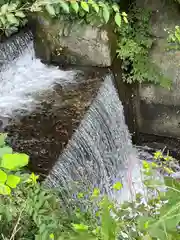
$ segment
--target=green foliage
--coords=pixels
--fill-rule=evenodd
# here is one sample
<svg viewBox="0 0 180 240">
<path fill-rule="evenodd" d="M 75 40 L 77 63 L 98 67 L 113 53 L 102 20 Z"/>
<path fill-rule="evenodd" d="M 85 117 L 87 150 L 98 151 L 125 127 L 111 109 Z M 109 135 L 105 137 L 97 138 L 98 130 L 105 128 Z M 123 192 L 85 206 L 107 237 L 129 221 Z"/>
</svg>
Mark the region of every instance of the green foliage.
<svg viewBox="0 0 180 240">
<path fill-rule="evenodd" d="M 138 10 L 133 8 L 127 17 L 126 13 L 121 11 L 120 5 L 111 1 L 97 1 L 93 0 L 85 1 L 48 0 L 31 0 L 27 2 L 15 0 L 13 1 L 5 1 L 0 8 L 0 29 L 4 31 L 8 35 L 12 32 L 17 31 L 18 27 L 24 25 L 27 21 L 26 17 L 29 13 L 38 12 L 45 12 L 53 18 L 59 18 L 61 17 L 70 21 L 76 20 L 83 21 L 89 24 L 97 26 L 101 26 L 105 25 L 109 22 L 111 22 L 112 27 L 116 32 L 119 37 L 118 43 L 117 54 L 123 61 L 123 72 L 124 70 L 123 80 L 132 83 L 136 81 L 141 82 L 150 82 L 162 85 L 161 86 L 170 88 L 170 81 L 162 75 L 158 67 L 149 61 L 149 51 L 152 46 L 153 40 L 151 37 L 149 22 L 150 13 L 144 9 Z"/>
<path fill-rule="evenodd" d="M 180 48 L 180 27 L 178 26 L 176 26 L 175 29 L 175 31 L 169 34 L 168 40 L 169 44 L 168 49 L 171 50 L 179 50 Z"/>
<path fill-rule="evenodd" d="M 151 82 L 157 84 L 159 84 L 164 87 L 170 87 L 170 81 L 161 74 L 159 68 L 154 64 L 150 60 L 149 56 L 149 52 L 152 46 L 153 42 L 153 38 L 151 37 L 150 20 L 151 13 L 145 9 L 141 9 L 133 8 L 128 15 L 129 24 L 122 24 L 122 27 L 118 29 L 119 38 L 118 45 L 117 53 L 119 57 L 124 61 L 122 67 L 124 71 L 123 80 L 129 82 L 127 83 L 132 83 L 137 81 L 141 83 L 144 82 Z"/>
<path fill-rule="evenodd" d="M 17 31 L 19 26 L 22 26 L 26 24 L 26 16 L 24 10 L 24 9 L 19 2 L 20 1 L 15 1 L 17 2 L 12 2 L 3 4 L 0 8 L 0 29 L 4 31 L 6 35 L 9 35 L 9 30 L 12 31 Z"/>
<path fill-rule="evenodd" d="M 120 11 L 119 5 L 115 3 L 113 4 L 108 1 L 96 1 L 92 0 L 86 1 L 79 1 L 51 0 L 42 0 L 30 1 L 25 3 L 21 0 L 22 1 L 9 1 L 2 3 L 0 10 L 0 29 L 5 30 L 5 34 L 8 29 L 17 30 L 18 27 L 26 23 L 26 17 L 29 12 L 38 12 L 45 11 L 52 17 L 58 17 L 63 15 L 67 15 L 71 18 L 75 17 L 86 20 L 89 23 L 93 24 L 97 23 L 102 25 L 107 23 L 113 19 L 115 24 L 120 28 L 122 20 L 127 23 L 128 23 L 127 17 L 126 13 Z"/>
<path fill-rule="evenodd" d="M 133 202 L 125 202 L 121 205 L 117 202 L 108 198 L 107 196 L 101 194 L 100 189 L 96 188 L 91 191 L 77 193 L 72 195 L 72 197 L 67 196 L 68 200 L 65 206 L 59 197 L 59 190 L 55 189 L 49 189 L 37 182 L 38 178 L 34 173 L 29 174 L 21 168 L 27 164 L 27 156 L 23 154 L 12 153 L 7 155 L 11 158 L 7 157 L 8 161 L 4 163 L 0 170 L 0 227 L 1 239 L 12 240 L 12 239 L 29 240 L 33 239 L 38 240 L 85 240 L 124 240 L 128 239 L 135 240 L 169 240 L 179 239 L 179 233 L 177 228 L 180 222 L 180 183 L 170 177 L 170 172 L 166 171 L 167 177 L 165 178 L 166 192 L 161 192 L 159 188 L 163 185 L 154 179 L 153 170 L 160 168 L 166 170 L 175 160 L 168 155 L 164 156 L 161 152 L 156 152 L 154 156 L 154 162 L 143 161 L 143 167 L 144 183 L 147 187 L 147 191 L 153 193 L 151 197 L 138 194 Z M 120 182 L 116 182 L 112 187 L 112 191 L 117 192 L 123 187 Z M 1 148 L 7 147 L 5 143 L 6 135 L 0 135 L 0 144 Z M 1 156 L 1 161 L 6 155 Z"/>
</svg>

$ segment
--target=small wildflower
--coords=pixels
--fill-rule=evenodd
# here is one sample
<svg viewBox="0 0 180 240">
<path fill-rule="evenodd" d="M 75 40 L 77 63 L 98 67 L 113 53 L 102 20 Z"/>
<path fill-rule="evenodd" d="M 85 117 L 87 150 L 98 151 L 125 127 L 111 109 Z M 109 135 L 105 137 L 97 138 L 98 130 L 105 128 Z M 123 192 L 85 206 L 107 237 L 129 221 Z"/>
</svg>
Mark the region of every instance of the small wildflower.
<svg viewBox="0 0 180 240">
<path fill-rule="evenodd" d="M 53 240 L 54 240 L 54 234 L 52 232 L 49 236 L 50 239 Z"/>
<path fill-rule="evenodd" d="M 117 182 L 113 185 L 113 189 L 119 191 L 117 190 L 121 190 L 123 186 L 120 182 Z"/>
<path fill-rule="evenodd" d="M 154 153 L 154 159 L 157 159 L 155 160 L 162 158 L 163 158 L 162 152 L 160 151 L 158 151 Z"/>
<path fill-rule="evenodd" d="M 92 197 L 98 197 L 100 193 L 100 190 L 98 188 L 94 188 L 92 195 Z"/>
<path fill-rule="evenodd" d="M 78 198 L 81 199 L 85 196 L 84 195 L 81 191 L 79 194 L 78 192 Z"/>
<path fill-rule="evenodd" d="M 145 169 L 149 169 L 150 168 L 150 164 L 146 161 L 144 159 L 143 164 L 143 168 Z"/>
<path fill-rule="evenodd" d="M 26 182 L 29 183 L 33 183 L 31 184 L 36 185 L 37 183 L 38 178 L 39 180 L 39 176 L 34 174 L 35 173 L 32 173 L 29 178 Z"/>
</svg>

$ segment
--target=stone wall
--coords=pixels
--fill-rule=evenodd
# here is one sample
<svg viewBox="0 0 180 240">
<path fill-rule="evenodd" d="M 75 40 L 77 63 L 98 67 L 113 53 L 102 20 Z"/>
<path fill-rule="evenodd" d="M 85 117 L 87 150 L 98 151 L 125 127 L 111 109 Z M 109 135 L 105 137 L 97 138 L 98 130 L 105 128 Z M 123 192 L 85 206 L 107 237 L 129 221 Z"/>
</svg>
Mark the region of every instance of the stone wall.
<svg viewBox="0 0 180 240">
<path fill-rule="evenodd" d="M 95 27 L 83 23 L 66 21 L 62 19 L 51 19 L 45 15 L 34 16 L 34 22 L 35 30 L 34 34 L 35 38 L 35 46 L 37 57 L 39 57 L 46 62 L 50 62 L 54 61 L 64 65 L 66 64 L 83 65 L 90 66 L 107 67 L 111 66 L 113 60 L 116 54 L 116 38 L 113 32 L 112 26 L 107 26 L 103 28 Z"/>
<path fill-rule="evenodd" d="M 151 60 L 158 66 L 161 72 L 168 78 L 172 81 L 172 86 L 171 90 L 166 89 L 158 86 L 147 84 L 143 84 L 139 86 L 136 95 L 136 113 L 139 131 L 143 133 L 153 134 L 161 136 L 172 137 L 180 138 L 180 51 L 176 50 L 167 50 L 168 45 L 167 40 L 169 32 L 175 31 L 175 26 L 180 24 L 180 12 L 177 4 L 175 4 L 173 0 L 155 0 L 157 1 L 149 0 L 137 0 L 137 5 L 143 7 L 148 8 L 153 11 L 152 17 L 151 19 L 152 33 L 154 36 L 155 41 L 152 49 L 150 55 Z"/>
</svg>

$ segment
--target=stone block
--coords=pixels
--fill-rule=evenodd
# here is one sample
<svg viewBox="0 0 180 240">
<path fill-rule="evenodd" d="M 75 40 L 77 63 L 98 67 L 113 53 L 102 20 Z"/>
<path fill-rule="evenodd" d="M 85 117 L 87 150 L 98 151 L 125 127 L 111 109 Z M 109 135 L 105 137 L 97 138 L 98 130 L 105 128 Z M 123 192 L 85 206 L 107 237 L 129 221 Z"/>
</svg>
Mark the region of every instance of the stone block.
<svg viewBox="0 0 180 240">
<path fill-rule="evenodd" d="M 107 26 L 103 28 L 93 27 L 93 26 L 77 22 L 73 22 L 61 20 L 50 20 L 47 16 L 39 15 L 35 17 L 35 23 L 36 27 L 35 34 L 35 46 L 37 57 L 41 58 L 45 61 L 54 61 L 61 64 L 73 64 L 80 65 L 93 66 L 106 67 L 111 66 L 113 60 L 116 54 L 116 38 L 113 32 L 112 26 Z"/>
</svg>

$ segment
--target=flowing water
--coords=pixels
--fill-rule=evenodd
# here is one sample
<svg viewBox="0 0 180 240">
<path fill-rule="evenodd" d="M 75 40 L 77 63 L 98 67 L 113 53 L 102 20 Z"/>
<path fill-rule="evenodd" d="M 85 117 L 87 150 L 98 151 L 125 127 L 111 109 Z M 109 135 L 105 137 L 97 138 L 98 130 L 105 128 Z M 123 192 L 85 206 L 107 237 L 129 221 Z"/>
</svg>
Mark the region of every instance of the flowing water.
<svg viewBox="0 0 180 240">
<path fill-rule="evenodd" d="M 112 80 L 112 76 L 110 75 L 105 78 L 96 98 L 89 109 L 76 132 L 73 136 L 65 150 L 58 160 L 46 181 L 49 186 L 54 187 L 61 186 L 65 188 L 66 190 L 71 189 L 72 182 L 83 182 L 86 187 L 90 185 L 90 188 L 97 187 L 99 188 L 113 197 L 115 193 L 112 190 L 112 186 L 116 181 L 120 181 L 124 187 L 119 196 L 120 200 L 129 199 L 134 192 L 142 188 L 139 162 L 135 148 L 133 148 L 129 132 L 124 118 L 123 107 L 120 101 Z"/>
<path fill-rule="evenodd" d="M 0 71 L 0 114 L 1 118 L 10 117 L 14 117 L 16 113 L 29 112 L 33 110 L 37 106 L 38 102 L 37 98 L 35 96 L 43 94 L 43 90 L 52 89 L 58 82 L 62 87 L 67 85 L 73 81 L 75 81 L 75 72 L 65 71 L 60 71 L 57 67 L 51 66 L 47 66 L 41 63 L 41 61 L 35 57 L 31 32 L 29 32 L 17 37 L 12 41 L 0 44 L 0 50 L 2 65 Z"/>
<path fill-rule="evenodd" d="M 60 185 L 65 188 L 67 192 L 71 190 L 72 182 L 77 181 L 83 182 L 85 187 L 99 187 L 101 191 L 106 192 L 113 197 L 120 198 L 120 200 L 129 199 L 133 194 L 135 190 L 142 189 L 142 185 L 139 162 L 136 149 L 132 145 L 131 138 L 127 127 L 125 123 L 123 108 L 113 83 L 113 75 L 107 75 L 102 84 L 96 97 L 81 123 L 69 142 L 66 148 L 60 156 L 46 180 L 48 186 L 58 187 Z M 27 33 L 12 41 L 0 45 L 1 60 L 0 83 L 0 116 L 2 119 L 7 117 L 12 118 L 17 117 L 21 114 L 30 114 L 33 109 L 39 104 L 37 97 L 48 89 L 52 89 L 57 83 L 64 87 L 77 80 L 75 76 L 75 72 L 69 71 L 62 71 L 55 67 L 43 65 L 40 60 L 35 57 L 31 32 Z M 123 187 L 120 195 L 116 196 L 112 189 L 112 184 L 117 181 L 123 182 Z"/>
</svg>

